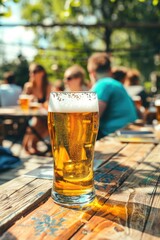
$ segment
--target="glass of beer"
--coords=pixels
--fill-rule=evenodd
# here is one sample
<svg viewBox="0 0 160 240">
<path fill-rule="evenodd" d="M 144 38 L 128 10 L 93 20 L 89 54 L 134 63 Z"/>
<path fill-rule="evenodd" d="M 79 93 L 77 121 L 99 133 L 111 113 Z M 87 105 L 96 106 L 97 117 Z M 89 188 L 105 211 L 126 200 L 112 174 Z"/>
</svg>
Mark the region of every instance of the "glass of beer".
<svg viewBox="0 0 160 240">
<path fill-rule="evenodd" d="M 99 126 L 98 103 L 97 95 L 92 92 L 52 92 L 50 95 L 48 111 L 48 126 L 51 142 L 54 162 L 53 160 L 53 186 L 51 195 L 55 202 L 61 205 L 73 207 L 80 207 L 93 201 L 95 197 L 93 165 L 94 153 L 94 148 Z"/>
<path fill-rule="evenodd" d="M 29 95 L 25 94 L 21 94 L 19 97 L 19 100 L 18 101 L 20 106 L 23 111 L 28 111 L 29 110 L 29 106 L 31 97 Z"/>
</svg>

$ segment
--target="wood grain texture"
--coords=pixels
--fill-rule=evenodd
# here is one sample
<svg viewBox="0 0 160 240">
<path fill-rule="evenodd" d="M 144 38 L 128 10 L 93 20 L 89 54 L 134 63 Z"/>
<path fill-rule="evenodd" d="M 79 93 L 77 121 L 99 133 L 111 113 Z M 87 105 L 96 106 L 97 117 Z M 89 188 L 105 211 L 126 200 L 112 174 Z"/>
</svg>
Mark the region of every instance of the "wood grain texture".
<svg viewBox="0 0 160 240">
<path fill-rule="evenodd" d="M 17 220 L 21 217 L 28 212 L 30 207 L 35 208 L 37 207 L 37 203 L 35 199 L 39 202 L 44 200 L 48 196 L 50 195 L 50 190 L 52 185 L 52 181 L 49 181 L 41 179 L 27 178 L 26 176 L 22 176 L 6 183 L 0 186 L 0 212 L 2 213 L 0 216 L 0 233 L 1 233 L 10 226 Z M 13 178 L 15 174 L 17 176 L 21 175 L 21 168 L 22 168 L 22 173 L 26 173 L 27 171 L 43 165 L 43 164 L 50 163 L 52 158 L 42 157 L 34 157 L 26 160 L 25 162 L 28 167 L 23 168 L 22 166 L 16 169 L 2 173 L 0 179 L 4 179 Z M 104 160 L 104 162 L 113 156 L 117 152 L 121 150 L 126 144 L 115 143 L 109 143 L 109 148 L 107 147 L 106 142 L 97 142 L 95 154 L 98 159 Z M 112 153 L 110 150 L 108 149 L 112 149 Z M 102 163 L 103 165 L 103 160 Z"/>
<path fill-rule="evenodd" d="M 136 222 L 136 226 L 130 223 L 135 222 L 135 205 L 138 206 L 136 200 L 137 196 L 139 200 L 139 192 L 133 196 L 132 185 L 135 189 L 138 183 L 139 187 L 139 182 L 143 182 L 143 177 L 138 176 L 140 169 L 144 170 L 144 166 L 148 167 L 147 161 L 150 163 L 152 155 L 146 158 L 146 157 L 155 146 L 152 144 L 128 144 L 120 151 L 116 154 L 114 153 L 112 158 L 98 170 L 95 172 L 95 182 L 97 198 L 93 203 L 88 206 L 88 209 L 74 210 L 61 207 L 53 203 L 51 198 L 46 202 L 18 221 L 2 235 L 2 239 L 10 239 L 13 237 L 20 240 L 22 235 L 24 239 L 77 239 L 124 239 L 131 239 L 132 235 L 127 233 L 132 230 L 140 232 L 135 228 L 141 224 Z M 146 191 L 142 196 L 145 200 L 142 205 L 146 205 Z M 109 149 L 107 154 L 112 153 L 112 149 Z M 140 194 L 142 190 L 140 186 L 140 190 Z M 146 213 L 145 209 L 142 213 Z"/>
<path fill-rule="evenodd" d="M 105 203 L 102 207 L 100 206 L 96 214 L 74 235 L 73 240 L 85 239 L 94 239 L 98 240 L 105 239 L 137 239 L 135 240 L 142 239 L 160 239 L 160 192 L 159 183 L 160 161 L 160 146 L 159 144 L 146 158 L 132 173 L 126 180 L 121 187 L 116 190 Z"/>
<path fill-rule="evenodd" d="M 20 177 L 16 179 L 11 181 L 10 181 L 5 184 L 4 183 L 1 187 L 0 196 L 1 201 L 0 202 L 0 234 L 6 230 L 9 227 L 18 219 L 24 215 L 32 209 L 37 207 L 39 203 L 40 203 L 46 199 L 50 194 L 50 190 L 52 186 L 52 180 L 35 179 L 24 177 Z"/>
</svg>

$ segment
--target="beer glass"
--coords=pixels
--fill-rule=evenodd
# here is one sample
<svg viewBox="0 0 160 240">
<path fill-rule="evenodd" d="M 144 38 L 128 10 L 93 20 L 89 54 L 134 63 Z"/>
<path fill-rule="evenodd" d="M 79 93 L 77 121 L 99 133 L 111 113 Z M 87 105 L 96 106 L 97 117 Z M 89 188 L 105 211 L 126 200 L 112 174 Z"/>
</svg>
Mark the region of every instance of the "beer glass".
<svg viewBox="0 0 160 240">
<path fill-rule="evenodd" d="M 93 162 L 94 154 L 94 147 L 98 131 L 99 122 L 98 109 L 98 102 L 97 95 L 92 92 L 52 92 L 50 95 L 48 111 L 48 127 L 51 141 L 53 157 L 53 164 L 54 168 L 53 179 L 52 197 L 55 202 L 61 205 L 73 207 L 80 207 L 94 200 L 95 196 L 94 183 Z"/>
<path fill-rule="evenodd" d="M 19 98 L 18 102 L 19 100 L 19 104 L 22 110 L 24 111 L 28 111 L 29 109 L 29 107 L 31 96 L 30 96 L 26 94 L 21 94 L 19 97 Z"/>
</svg>

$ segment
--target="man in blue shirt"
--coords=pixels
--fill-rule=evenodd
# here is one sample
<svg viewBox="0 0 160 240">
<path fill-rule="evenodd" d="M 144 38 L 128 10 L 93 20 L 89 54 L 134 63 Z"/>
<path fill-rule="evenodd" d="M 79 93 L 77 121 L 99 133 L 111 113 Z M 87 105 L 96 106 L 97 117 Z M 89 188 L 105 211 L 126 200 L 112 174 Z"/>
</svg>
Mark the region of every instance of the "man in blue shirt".
<svg viewBox="0 0 160 240">
<path fill-rule="evenodd" d="M 111 64 L 110 59 L 107 53 L 94 53 L 88 60 L 88 64 L 87 66 L 91 81 L 93 85 L 91 90 L 97 93 L 98 98 L 99 102 L 99 108 L 100 122 L 98 138 L 99 139 L 109 134 L 114 132 L 118 129 L 123 127 L 129 123 L 134 122 L 137 118 L 136 110 L 133 102 L 127 93 L 125 89 L 122 84 L 111 77 Z"/>
</svg>

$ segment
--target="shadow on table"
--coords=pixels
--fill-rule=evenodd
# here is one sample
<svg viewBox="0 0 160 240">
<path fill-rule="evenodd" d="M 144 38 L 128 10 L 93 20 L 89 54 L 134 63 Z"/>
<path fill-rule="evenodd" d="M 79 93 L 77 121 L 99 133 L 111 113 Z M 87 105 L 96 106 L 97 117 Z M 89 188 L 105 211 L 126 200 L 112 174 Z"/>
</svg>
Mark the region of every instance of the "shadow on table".
<svg viewBox="0 0 160 240">
<path fill-rule="evenodd" d="M 146 188 L 150 186 L 155 187 L 159 182 L 160 181 L 159 176 L 160 166 L 159 162 L 149 163 L 151 162 L 141 162 L 141 168 L 137 168 L 137 166 L 129 167 L 131 166 L 125 165 L 125 164 L 115 160 L 112 160 L 101 166 L 95 173 L 95 186 L 97 190 L 106 193 L 106 192 L 110 193 L 114 192 L 117 187 L 119 191 L 123 191 L 125 187 L 128 188 L 134 189 L 135 188 L 139 190 Z M 118 186 L 122 185 L 125 180 L 125 182 L 122 189 Z"/>
<path fill-rule="evenodd" d="M 160 209 L 158 208 L 159 200 L 158 198 L 160 194 L 157 187 L 160 181 L 159 174 L 159 169 L 160 167 L 159 162 L 143 162 L 143 158 L 140 162 L 132 162 L 132 167 L 124 161 L 125 154 L 120 153 L 114 158 L 101 166 L 95 173 L 95 183 L 97 198 L 84 212 L 89 214 L 92 211 L 92 216 L 85 224 L 85 234 L 99 234 L 102 232 L 104 235 L 97 239 L 103 239 L 111 231 L 116 237 L 116 233 L 121 232 L 125 234 L 125 237 L 132 235 L 132 230 L 139 231 L 139 237 L 142 232 L 153 236 L 160 237 L 159 224 L 160 226 Z M 113 152 L 108 155 L 115 155 Z"/>
<path fill-rule="evenodd" d="M 160 165 L 158 161 L 156 162 L 143 162 L 142 160 L 140 165 L 130 167 L 123 162 L 118 161 L 114 160 L 115 161 L 110 161 L 96 171 L 95 176 L 95 186 L 97 195 L 97 199 L 93 205 L 97 211 L 93 219 L 98 216 L 98 217 L 102 218 L 98 220 L 97 230 L 100 224 L 108 229 L 112 228 L 112 231 L 114 228 L 114 233 L 121 231 L 127 231 L 125 227 L 149 234 L 152 236 L 160 237 L 160 232 L 159 228 L 160 224 L 160 208 L 158 208 L 160 192 L 158 185 L 160 182 L 160 177 L 159 173 L 160 169 Z M 93 231 L 97 231 L 94 228 Z M 127 237 L 127 232 L 125 233 Z M 92 225 L 92 218 L 91 223 Z"/>
<path fill-rule="evenodd" d="M 6 232 L 5 236 L 3 238 L 3 235 L 0 239 L 3 240 L 16 240 L 17 238 L 12 234 L 10 232 Z"/>
<path fill-rule="evenodd" d="M 33 156 L 31 157 L 26 157 L 22 159 L 21 160 L 21 164 L 17 167 L 13 169 L 6 169 L 2 171 L 0 171 L 0 184 L 4 184 L 4 183 L 13 179 L 17 177 L 22 176 L 28 172 L 32 170 L 37 168 L 46 164 L 52 164 L 52 161 L 50 157 L 43 157 L 37 156 Z M 32 177 L 31 179 L 31 183 L 33 181 Z M 20 178 L 19 181 L 21 181 Z M 29 185 L 31 184 L 29 183 L 28 183 Z"/>
<path fill-rule="evenodd" d="M 137 236 L 137 239 L 140 239 L 141 234 L 144 233 L 148 234 L 152 236 L 160 237 L 160 233 L 159 229 L 160 221 L 159 217 L 160 213 L 160 209 L 146 204 L 135 202 L 129 202 L 115 200 L 111 197 L 108 201 L 100 196 L 97 196 L 97 198 L 92 205 L 90 211 L 95 211 L 94 216 L 86 223 L 85 227 L 86 235 L 91 233 L 93 238 L 93 236 L 99 237 L 99 232 L 103 234 L 102 236 L 103 238 L 106 232 L 112 239 L 117 239 L 117 236 L 122 237 L 118 239 L 123 239 L 128 236 L 128 237 Z M 138 235 L 137 231 L 141 232 Z M 100 239 L 102 238 L 97 238 Z"/>
</svg>

